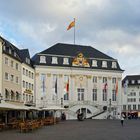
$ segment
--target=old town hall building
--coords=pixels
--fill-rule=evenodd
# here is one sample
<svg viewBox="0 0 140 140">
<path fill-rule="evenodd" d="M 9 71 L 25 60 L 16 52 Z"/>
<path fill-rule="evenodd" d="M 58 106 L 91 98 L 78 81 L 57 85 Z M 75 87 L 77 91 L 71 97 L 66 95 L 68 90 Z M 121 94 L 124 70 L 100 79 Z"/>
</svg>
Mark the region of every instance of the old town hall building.
<svg viewBox="0 0 140 140">
<path fill-rule="evenodd" d="M 90 46 L 75 45 L 71 44 L 65 44 L 59 43 L 45 50 L 34 55 L 32 59 L 34 63 L 35 71 L 35 82 L 36 104 L 37 107 L 46 107 L 49 105 L 55 105 L 60 106 L 66 108 L 65 112 L 68 119 L 75 119 L 78 112 L 83 112 L 86 118 L 105 118 L 109 115 L 113 117 L 117 117 L 117 113 L 120 113 L 122 108 L 121 103 L 121 85 L 122 73 L 123 71 L 118 64 L 117 60 L 101 52 Z"/>
</svg>

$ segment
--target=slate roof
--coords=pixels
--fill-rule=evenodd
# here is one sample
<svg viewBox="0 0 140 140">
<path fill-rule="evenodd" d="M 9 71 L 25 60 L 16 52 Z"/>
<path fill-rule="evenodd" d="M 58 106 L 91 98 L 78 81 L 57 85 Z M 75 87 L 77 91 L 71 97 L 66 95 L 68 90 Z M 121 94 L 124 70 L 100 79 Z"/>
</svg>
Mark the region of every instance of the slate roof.
<svg viewBox="0 0 140 140">
<path fill-rule="evenodd" d="M 20 49 L 22 50 L 19 49 L 14 45 L 2 37 L 0 35 L 0 39 L 4 42 L 2 43 L 6 46 L 6 50 L 3 50 L 3 54 L 4 53 L 8 55 L 14 59 L 15 59 L 20 62 L 22 63 L 26 63 L 28 65 L 32 67 L 33 66 L 32 61 L 30 65 L 27 63 L 26 62 L 26 57 L 30 59 L 30 57 L 29 50 L 27 49 Z M 9 53 L 9 49 L 11 49 L 11 53 Z M 14 55 L 14 51 L 16 54 L 17 55 Z"/>
<path fill-rule="evenodd" d="M 40 65 L 51 66 L 68 67 L 74 67 L 76 66 L 72 66 L 73 59 L 80 53 L 82 53 L 87 60 L 90 65 L 90 68 L 95 69 L 115 70 L 119 71 L 123 71 L 120 67 L 116 59 L 113 58 L 105 54 L 94 48 L 90 46 L 79 45 L 69 44 L 57 43 L 51 47 L 39 53 L 35 54 L 32 58 L 33 62 L 34 60 L 34 65 Z M 58 58 L 58 64 L 53 64 L 51 63 L 52 59 L 52 56 L 54 56 Z M 65 57 L 69 58 L 69 65 L 64 65 L 63 62 L 63 58 Z M 46 58 L 46 62 L 48 63 L 40 63 L 40 56 L 45 56 Z M 102 66 L 102 62 L 103 60 L 107 61 L 107 68 L 103 68 Z M 92 60 L 97 60 L 97 63 L 98 67 L 93 67 L 92 64 Z M 111 68 L 112 64 L 112 62 L 116 62 L 117 64 L 117 69 Z M 79 67 L 82 68 L 86 68 L 84 67 Z"/>
<path fill-rule="evenodd" d="M 77 54 L 81 52 L 82 53 L 83 53 L 86 58 L 98 58 L 109 59 L 113 59 L 113 58 L 101 52 L 90 46 L 86 46 L 80 45 L 68 44 L 58 43 L 53 46 L 39 53 L 42 54 L 47 54 L 60 55 L 71 56 L 75 57 Z"/>
<path fill-rule="evenodd" d="M 136 85 L 140 85 L 140 83 L 138 83 L 138 80 L 140 80 L 140 75 L 128 75 L 122 80 L 122 84 L 123 86 L 125 82 L 128 81 L 128 85 L 132 85 L 130 86 Z M 131 82 L 134 80 L 134 83 Z"/>
</svg>

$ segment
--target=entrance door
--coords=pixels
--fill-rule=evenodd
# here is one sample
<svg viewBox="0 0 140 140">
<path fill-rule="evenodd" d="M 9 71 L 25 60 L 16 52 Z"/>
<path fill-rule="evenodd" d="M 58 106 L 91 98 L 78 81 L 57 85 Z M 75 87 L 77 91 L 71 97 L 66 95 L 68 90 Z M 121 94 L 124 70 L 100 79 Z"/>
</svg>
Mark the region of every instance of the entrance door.
<svg viewBox="0 0 140 140">
<path fill-rule="evenodd" d="M 81 114 L 82 112 L 85 119 L 86 117 L 86 108 L 81 108 Z"/>
</svg>

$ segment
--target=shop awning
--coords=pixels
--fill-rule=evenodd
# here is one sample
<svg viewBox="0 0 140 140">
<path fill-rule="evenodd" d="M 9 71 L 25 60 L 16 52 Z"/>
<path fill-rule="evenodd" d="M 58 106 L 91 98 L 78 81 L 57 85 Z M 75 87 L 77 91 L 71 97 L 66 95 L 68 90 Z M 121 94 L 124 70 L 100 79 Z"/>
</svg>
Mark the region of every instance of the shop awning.
<svg viewBox="0 0 140 140">
<path fill-rule="evenodd" d="M 28 107 L 24 106 L 15 105 L 10 103 L 2 102 L 0 104 L 0 110 L 29 110 Z"/>
</svg>

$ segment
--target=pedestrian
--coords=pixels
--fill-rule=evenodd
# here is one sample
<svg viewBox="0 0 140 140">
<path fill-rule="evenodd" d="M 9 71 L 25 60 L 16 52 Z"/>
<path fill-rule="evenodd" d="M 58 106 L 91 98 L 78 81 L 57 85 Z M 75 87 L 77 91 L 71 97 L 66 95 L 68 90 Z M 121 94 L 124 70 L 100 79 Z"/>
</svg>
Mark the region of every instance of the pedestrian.
<svg viewBox="0 0 140 140">
<path fill-rule="evenodd" d="M 121 124 L 123 127 L 124 121 L 124 115 L 122 113 L 121 118 Z"/>
</svg>

